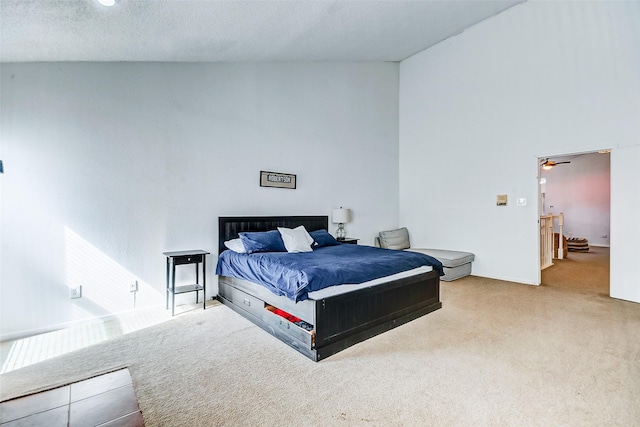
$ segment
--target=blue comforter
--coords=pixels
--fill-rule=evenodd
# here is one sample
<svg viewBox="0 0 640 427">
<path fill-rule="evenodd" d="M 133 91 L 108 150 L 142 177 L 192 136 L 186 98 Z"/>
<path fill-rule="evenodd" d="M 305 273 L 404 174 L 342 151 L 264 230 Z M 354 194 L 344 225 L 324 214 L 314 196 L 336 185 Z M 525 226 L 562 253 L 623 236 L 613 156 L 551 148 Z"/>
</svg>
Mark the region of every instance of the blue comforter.
<svg viewBox="0 0 640 427">
<path fill-rule="evenodd" d="M 348 244 L 317 248 L 312 252 L 295 253 L 277 252 L 242 254 L 227 250 L 220 255 L 215 274 L 243 279 L 263 285 L 277 295 L 284 295 L 295 302 L 307 299 L 307 293 L 340 284 L 357 284 L 409 270 L 422 266 L 431 266 L 443 276 L 442 264 L 435 258 L 419 253 Z"/>
</svg>

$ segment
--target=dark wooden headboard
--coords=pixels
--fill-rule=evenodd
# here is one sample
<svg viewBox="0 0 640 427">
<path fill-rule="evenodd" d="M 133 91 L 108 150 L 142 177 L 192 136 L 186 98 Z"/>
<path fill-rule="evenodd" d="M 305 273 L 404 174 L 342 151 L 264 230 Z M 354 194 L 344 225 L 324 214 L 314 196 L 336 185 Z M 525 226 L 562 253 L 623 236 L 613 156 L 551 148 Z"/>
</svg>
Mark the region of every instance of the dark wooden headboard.
<svg viewBox="0 0 640 427">
<path fill-rule="evenodd" d="M 278 227 L 293 228 L 303 225 L 309 232 L 323 229 L 328 231 L 328 216 L 243 216 L 239 217 L 219 217 L 219 254 L 227 249 L 224 245 L 224 241 L 230 240 L 239 237 L 239 232 L 258 232 L 274 230 Z"/>
</svg>

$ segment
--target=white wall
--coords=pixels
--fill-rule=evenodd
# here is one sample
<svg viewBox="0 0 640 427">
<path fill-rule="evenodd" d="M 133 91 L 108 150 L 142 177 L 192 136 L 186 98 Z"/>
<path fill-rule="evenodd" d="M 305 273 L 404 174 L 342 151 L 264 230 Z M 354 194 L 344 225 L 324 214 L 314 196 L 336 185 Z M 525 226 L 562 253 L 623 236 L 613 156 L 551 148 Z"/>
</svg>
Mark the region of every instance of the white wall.
<svg viewBox="0 0 640 427">
<path fill-rule="evenodd" d="M 415 245 L 466 250 L 475 252 L 474 274 L 532 284 L 538 284 L 537 157 L 594 151 L 613 147 L 611 171 L 611 236 L 612 258 L 621 251 L 634 259 L 640 258 L 638 222 L 620 206 L 639 200 L 637 156 L 625 161 L 615 161 L 617 150 L 636 149 L 640 141 L 640 2 L 544 2 L 530 1 L 516 6 L 402 62 L 400 68 L 400 223 L 410 228 Z M 619 264 L 612 259 L 611 295 L 640 302 L 634 262 Z M 509 206 L 496 207 L 496 194 L 508 194 Z M 527 197 L 528 206 L 515 207 L 515 197 Z"/>
<path fill-rule="evenodd" d="M 576 156 L 554 158 L 555 161 L 568 161 L 572 163 L 559 165 L 549 170 L 541 170 L 541 178 L 546 180 L 545 186 L 546 191 L 545 195 L 544 212 L 556 215 L 563 213 L 565 217 L 563 230 L 563 234 L 568 237 L 579 237 L 586 238 L 590 245 L 601 246 L 610 246 L 610 157 L 608 153 L 589 153 Z"/>
<path fill-rule="evenodd" d="M 132 280 L 139 280 L 138 307 L 164 303 L 164 251 L 201 248 L 212 252 L 207 269 L 212 280 L 217 246 L 217 217 L 223 215 L 265 215 L 326 214 L 339 205 L 353 209 L 353 222 L 347 225 L 348 234 L 372 245 L 375 232 L 398 224 L 398 201 L 398 64 L 388 63 L 147 64 L 103 63 L 1 64 L 1 158 L 6 169 L 1 181 L 0 263 L 1 331 L 2 339 L 28 334 L 76 320 L 130 310 L 134 303 L 127 287 Z M 259 188 L 259 170 L 297 174 L 297 190 Z M 82 283 L 84 298 L 69 300 L 67 286 Z"/>
<path fill-rule="evenodd" d="M 638 241 L 640 241 L 640 222 L 637 217 L 640 210 L 640 145 L 628 147 L 623 147 L 611 153 L 611 180 L 612 184 L 611 197 L 611 225 L 610 278 L 611 284 L 610 295 L 615 298 L 640 302 L 640 281 L 637 270 L 639 256 Z"/>
</svg>

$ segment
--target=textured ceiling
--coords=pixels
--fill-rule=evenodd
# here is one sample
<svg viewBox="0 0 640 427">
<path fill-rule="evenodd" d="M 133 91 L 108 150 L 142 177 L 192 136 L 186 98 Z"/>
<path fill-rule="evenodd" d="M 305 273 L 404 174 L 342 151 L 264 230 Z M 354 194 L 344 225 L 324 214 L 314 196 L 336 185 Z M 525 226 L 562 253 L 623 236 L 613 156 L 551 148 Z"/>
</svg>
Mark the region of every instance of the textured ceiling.
<svg viewBox="0 0 640 427">
<path fill-rule="evenodd" d="M 420 1 L 259 1 L 163 0 L 119 0 L 115 7 L 107 8 L 92 0 L 0 0 L 0 62 L 50 61 L 176 61 L 199 62 L 278 61 L 397 61 L 402 60 L 524 0 Z"/>
</svg>

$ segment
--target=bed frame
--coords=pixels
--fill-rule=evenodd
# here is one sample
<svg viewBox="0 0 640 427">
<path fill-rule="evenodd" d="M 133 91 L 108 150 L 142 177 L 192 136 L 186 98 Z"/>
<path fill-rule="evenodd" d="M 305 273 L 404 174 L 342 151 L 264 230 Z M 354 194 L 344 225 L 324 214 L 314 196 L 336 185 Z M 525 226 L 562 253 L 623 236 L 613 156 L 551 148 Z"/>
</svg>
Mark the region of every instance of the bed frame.
<svg viewBox="0 0 640 427">
<path fill-rule="evenodd" d="M 392 281 L 342 294 L 316 300 L 308 299 L 296 303 L 283 296 L 277 296 L 263 286 L 245 280 L 222 276 L 218 280 L 219 287 L 218 298 L 221 302 L 314 361 L 319 361 L 355 344 L 441 308 L 438 271 L 433 271 Z M 238 237 L 240 232 L 273 230 L 279 227 L 294 228 L 303 224 L 308 231 L 328 229 L 328 216 L 291 216 L 271 217 L 219 217 L 219 254 L 227 249 L 222 242 Z M 313 331 L 308 331 L 272 312 L 276 307 L 313 325 Z"/>
</svg>

